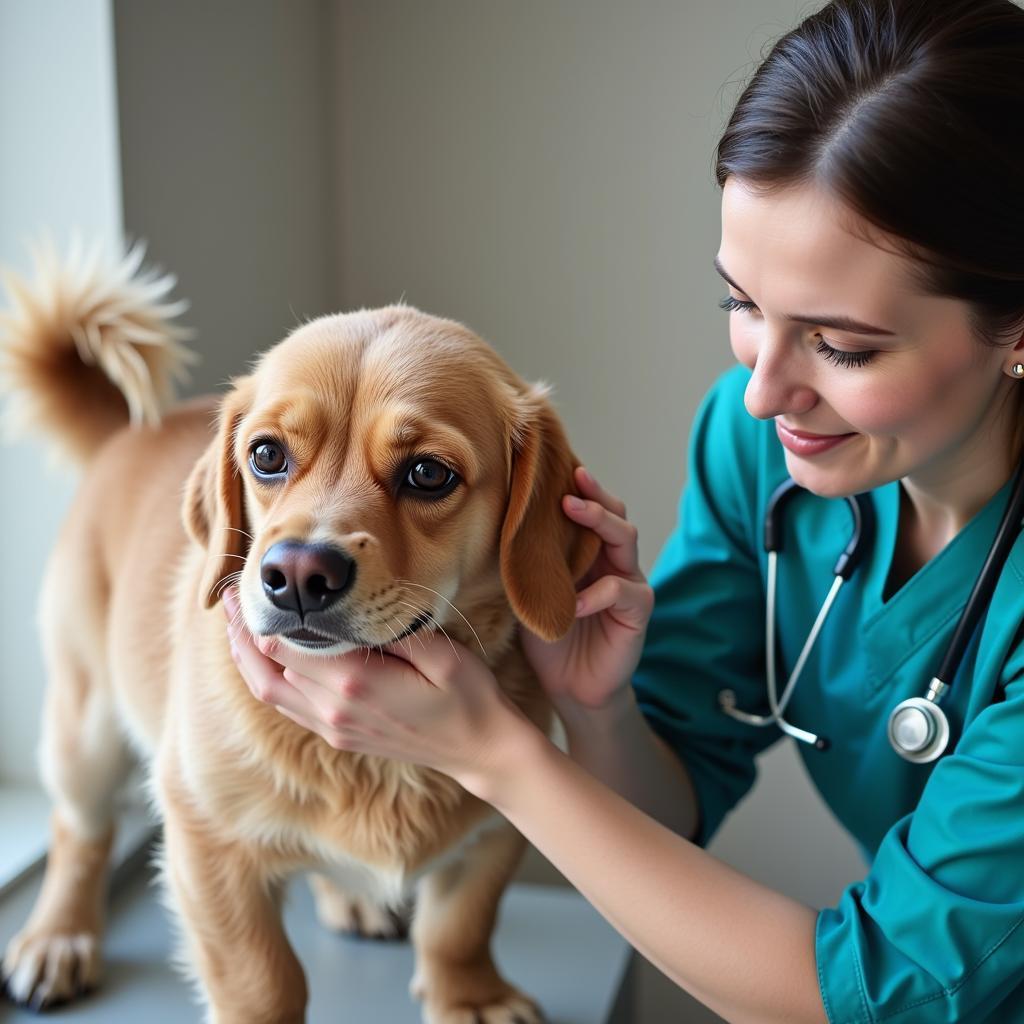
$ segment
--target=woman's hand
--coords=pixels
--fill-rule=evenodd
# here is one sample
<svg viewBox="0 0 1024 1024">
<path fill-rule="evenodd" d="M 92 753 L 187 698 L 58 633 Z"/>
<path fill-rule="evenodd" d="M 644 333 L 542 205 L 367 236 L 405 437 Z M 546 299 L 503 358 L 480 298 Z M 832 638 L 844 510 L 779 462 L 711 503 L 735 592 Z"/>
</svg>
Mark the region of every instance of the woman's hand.
<svg viewBox="0 0 1024 1024">
<path fill-rule="evenodd" d="M 638 565 L 637 529 L 627 521 L 624 503 L 603 490 L 583 467 L 576 467 L 575 482 L 584 500 L 564 495 L 562 506 L 566 515 L 575 522 L 596 532 L 603 542 L 596 559 L 579 584 L 576 620 L 566 637 L 548 644 L 524 628 L 520 631 L 524 651 L 540 681 L 561 713 L 605 709 L 629 692 L 631 676 L 638 663 L 654 601 L 653 591 Z"/>
<path fill-rule="evenodd" d="M 311 657 L 295 651 L 272 638 L 255 638 L 240 623 L 237 595 L 230 589 L 224 599 L 233 658 L 252 694 L 298 724 L 315 733 L 336 749 L 375 755 L 426 766 L 450 775 L 479 796 L 510 759 L 518 755 L 519 740 L 538 732 L 501 691 L 489 667 L 465 647 L 437 633 L 411 636 L 403 645 L 394 644 L 379 650 L 359 649 L 330 658 Z"/>
</svg>

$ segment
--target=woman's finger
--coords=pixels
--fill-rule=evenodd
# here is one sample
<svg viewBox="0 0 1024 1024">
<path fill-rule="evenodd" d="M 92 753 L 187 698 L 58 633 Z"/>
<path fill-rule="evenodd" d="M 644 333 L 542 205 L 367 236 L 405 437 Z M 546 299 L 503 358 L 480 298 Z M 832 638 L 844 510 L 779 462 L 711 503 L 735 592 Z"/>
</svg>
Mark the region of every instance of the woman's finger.
<svg viewBox="0 0 1024 1024">
<path fill-rule="evenodd" d="M 606 575 L 582 591 L 577 596 L 577 618 L 589 616 L 606 610 L 617 622 L 629 629 L 640 630 L 646 627 L 654 603 L 653 590 L 646 582 L 635 581 L 612 575 Z"/>
<path fill-rule="evenodd" d="M 351 721 L 351 715 L 340 698 L 334 697 L 320 684 L 289 669 L 282 670 L 278 664 L 264 655 L 252 644 L 244 642 L 233 646 L 233 655 L 241 673 L 249 688 L 258 699 L 275 707 L 277 711 L 303 727 L 319 735 L 333 747 L 341 749 L 339 728 Z"/>
<path fill-rule="evenodd" d="M 297 713 L 286 707 L 278 705 L 275 709 L 281 714 L 306 730 L 317 735 L 335 749 L 340 750 L 356 751 L 361 749 L 358 733 L 344 733 L 327 725 L 314 711 L 304 714 Z"/>
<path fill-rule="evenodd" d="M 563 508 L 573 521 L 590 529 L 598 535 L 604 543 L 604 554 L 613 568 L 618 572 L 631 576 L 639 576 L 638 536 L 637 529 L 633 524 L 611 512 L 597 501 L 567 496 L 563 499 Z"/>
<path fill-rule="evenodd" d="M 297 692 L 283 677 L 281 666 L 261 653 L 256 646 L 243 637 L 232 638 L 232 656 L 250 690 L 256 698 L 265 703 L 282 706 L 301 714 L 309 710 L 309 703 L 303 695 Z"/>
<path fill-rule="evenodd" d="M 627 518 L 626 507 L 623 501 L 604 489 L 584 466 L 578 466 L 575 471 L 575 480 L 582 496 L 589 499 L 597 501 L 611 512 L 623 519 Z"/>
<path fill-rule="evenodd" d="M 340 737 L 325 735 L 323 723 L 312 717 L 308 717 L 294 712 L 283 706 L 275 705 L 276 710 L 284 716 L 303 728 L 320 736 L 336 748 L 340 748 Z"/>
<path fill-rule="evenodd" d="M 435 631 L 422 635 L 420 644 L 391 644 L 384 647 L 385 652 L 395 658 L 399 665 L 411 666 L 414 672 L 406 676 L 407 680 L 415 685 L 444 686 L 448 680 L 457 675 L 461 667 L 470 668 L 480 660 L 472 651 L 442 632 Z"/>
</svg>

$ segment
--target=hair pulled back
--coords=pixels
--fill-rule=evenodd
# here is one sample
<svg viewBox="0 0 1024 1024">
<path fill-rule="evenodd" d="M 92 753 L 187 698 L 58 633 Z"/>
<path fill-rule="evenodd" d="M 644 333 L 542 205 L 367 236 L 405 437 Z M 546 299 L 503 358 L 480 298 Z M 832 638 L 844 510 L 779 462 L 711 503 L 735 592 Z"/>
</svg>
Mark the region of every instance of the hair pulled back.
<svg viewBox="0 0 1024 1024">
<path fill-rule="evenodd" d="M 720 186 L 733 174 L 763 193 L 808 183 L 824 187 L 873 226 L 893 237 L 898 251 L 914 259 L 918 285 L 926 292 L 967 301 L 975 334 L 986 343 L 1011 342 L 1024 326 L 1024 11 L 1010 0 L 834 0 L 777 41 L 742 93 L 716 150 L 716 176 Z"/>
</svg>

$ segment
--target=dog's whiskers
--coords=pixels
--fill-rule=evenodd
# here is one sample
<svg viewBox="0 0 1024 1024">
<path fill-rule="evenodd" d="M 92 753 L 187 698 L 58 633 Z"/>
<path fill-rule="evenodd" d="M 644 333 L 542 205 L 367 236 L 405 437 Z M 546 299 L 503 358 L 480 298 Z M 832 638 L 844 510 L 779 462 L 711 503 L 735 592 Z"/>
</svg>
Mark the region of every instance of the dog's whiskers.
<svg viewBox="0 0 1024 1024">
<path fill-rule="evenodd" d="M 384 625 L 391 631 L 396 643 L 399 643 L 399 636 L 390 625 L 385 620 Z"/>
<path fill-rule="evenodd" d="M 395 642 L 401 647 L 401 638 L 391 625 L 386 621 L 384 623 L 387 627 L 392 633 L 395 638 Z M 410 657 L 412 656 L 411 645 L 410 643 L 408 650 L 409 650 Z"/>
<path fill-rule="evenodd" d="M 250 638 L 254 638 L 243 618 L 240 607 L 231 618 L 231 625 L 245 630 Z"/>
<path fill-rule="evenodd" d="M 216 592 L 218 599 L 222 595 L 225 589 L 236 582 L 239 582 L 244 570 L 239 570 L 228 574 L 220 580 Z"/>
<path fill-rule="evenodd" d="M 414 632 L 416 633 L 411 634 L 411 637 L 415 637 L 420 643 L 422 648 L 426 649 L 426 646 L 419 631 Z M 431 617 L 429 611 L 427 614 L 428 622 L 430 621 Z M 408 607 L 412 607 L 411 605 Z"/>
<path fill-rule="evenodd" d="M 463 613 L 447 598 L 442 594 L 437 591 L 418 583 L 403 579 L 396 579 L 396 583 L 412 586 L 419 587 L 432 593 L 439 597 L 449 605 L 463 620 L 469 628 L 477 642 L 485 659 L 487 658 L 487 653 L 475 629 Z M 437 622 L 436 617 L 433 621 Z M 436 624 L 441 628 L 439 623 Z"/>
<path fill-rule="evenodd" d="M 443 634 L 448 641 L 458 661 L 461 663 L 461 657 L 451 638 L 441 624 L 432 616 L 430 616 L 430 620 Z"/>
<path fill-rule="evenodd" d="M 224 577 L 220 582 L 216 590 L 216 596 L 220 599 L 227 588 L 235 583 L 240 581 L 243 570 L 239 570 Z M 247 630 L 246 632 L 251 634 L 244 622 L 242 615 L 241 605 L 239 604 L 238 608 L 231 618 L 231 625 L 236 627 L 240 625 Z"/>
<path fill-rule="evenodd" d="M 444 628 L 436 618 L 433 613 L 426 609 L 418 609 L 414 606 L 405 602 L 400 602 L 416 611 L 420 614 L 426 614 L 428 624 L 439 629 L 448 641 L 452 648 L 458 660 L 461 662 L 461 658 L 455 645 L 451 638 Z M 486 657 L 486 651 L 484 656 Z"/>
<path fill-rule="evenodd" d="M 245 556 L 233 554 L 228 552 L 216 553 L 217 552 L 207 555 L 206 562 L 216 558 L 234 558 L 245 561 Z"/>
<path fill-rule="evenodd" d="M 255 540 L 254 536 L 246 531 L 233 527 L 225 526 L 221 528 L 226 531 L 237 532 L 241 534 L 250 540 L 254 542 Z"/>
<path fill-rule="evenodd" d="M 416 614 L 416 618 L 425 615 L 428 623 L 434 623 L 435 621 L 431 611 L 425 608 L 419 608 L 414 605 L 404 601 L 398 601 L 397 603 L 412 609 Z M 420 643 L 424 650 L 426 646 L 418 631 L 410 634 L 410 638 L 415 637 Z"/>
</svg>

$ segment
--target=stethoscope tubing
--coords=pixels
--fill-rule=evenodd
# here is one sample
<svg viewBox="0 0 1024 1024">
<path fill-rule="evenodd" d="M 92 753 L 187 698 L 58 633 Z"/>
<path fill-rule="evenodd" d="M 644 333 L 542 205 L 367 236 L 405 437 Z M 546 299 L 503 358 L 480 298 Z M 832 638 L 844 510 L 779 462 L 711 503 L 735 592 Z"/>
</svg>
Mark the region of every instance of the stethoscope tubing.
<svg viewBox="0 0 1024 1024">
<path fill-rule="evenodd" d="M 804 490 L 790 477 L 772 491 L 766 510 L 764 526 L 764 546 L 768 556 L 765 632 L 766 676 L 769 715 L 758 715 L 738 709 L 733 691 L 724 689 L 719 695 L 720 709 L 733 718 L 753 726 L 777 725 L 785 734 L 824 751 L 831 745 L 828 739 L 792 725 L 782 717 L 812 649 L 841 588 L 861 562 L 874 529 L 874 507 L 867 493 L 845 497 L 852 519 L 851 537 L 832 570 L 835 578 L 801 650 L 781 696 L 777 695 L 776 668 L 776 607 L 778 556 L 781 551 L 785 508 L 793 497 Z M 909 698 L 896 706 L 888 717 L 887 732 L 892 748 L 902 757 L 914 763 L 926 763 L 939 757 L 948 747 L 952 729 L 940 703 L 948 693 L 977 625 L 988 606 L 1002 570 L 1024 523 L 1024 466 L 1022 462 L 992 544 L 970 594 L 936 676 L 931 679 L 926 696 Z"/>
<path fill-rule="evenodd" d="M 1024 463 L 1017 472 L 1013 487 L 994 539 L 956 628 L 945 656 L 936 674 L 937 679 L 950 686 L 977 625 L 990 602 L 1002 570 L 1024 523 Z"/>
</svg>

